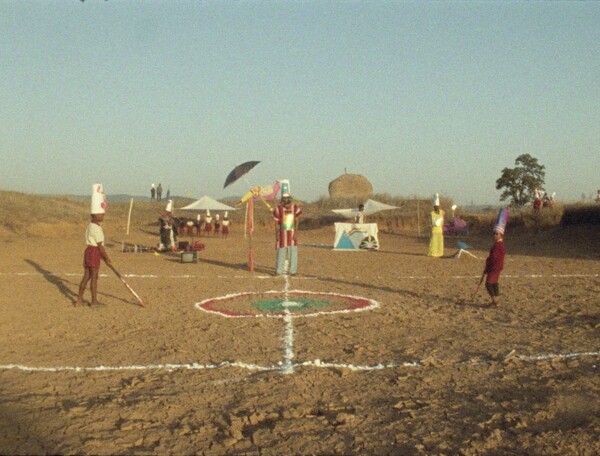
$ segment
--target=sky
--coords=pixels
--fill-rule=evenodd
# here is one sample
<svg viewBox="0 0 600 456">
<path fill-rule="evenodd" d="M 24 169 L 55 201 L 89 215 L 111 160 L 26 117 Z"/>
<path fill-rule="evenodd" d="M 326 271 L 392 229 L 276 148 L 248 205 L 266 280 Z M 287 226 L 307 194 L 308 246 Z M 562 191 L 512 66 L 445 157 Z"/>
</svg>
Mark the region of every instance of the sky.
<svg viewBox="0 0 600 456">
<path fill-rule="evenodd" d="M 560 201 L 574 201 L 596 193 L 600 180 L 600 2 L 520 1 L 429 2 L 425 1 L 95 0 L 0 1 L 0 189 L 39 194 L 89 194 L 93 183 L 102 183 L 107 193 L 149 196 L 150 185 L 160 183 L 174 195 L 220 199 L 244 194 L 251 186 L 272 184 L 276 179 L 289 179 L 294 198 L 311 202 L 328 195 L 328 183 L 345 173 L 367 176 L 377 194 L 430 197 L 437 192 L 461 204 L 498 204 L 501 192 L 494 187 L 504 168 L 513 168 L 518 155 L 530 154 L 546 167 L 546 189 Z M 262 161 L 244 177 L 223 190 L 226 175 L 237 165 L 250 160 Z"/>
</svg>

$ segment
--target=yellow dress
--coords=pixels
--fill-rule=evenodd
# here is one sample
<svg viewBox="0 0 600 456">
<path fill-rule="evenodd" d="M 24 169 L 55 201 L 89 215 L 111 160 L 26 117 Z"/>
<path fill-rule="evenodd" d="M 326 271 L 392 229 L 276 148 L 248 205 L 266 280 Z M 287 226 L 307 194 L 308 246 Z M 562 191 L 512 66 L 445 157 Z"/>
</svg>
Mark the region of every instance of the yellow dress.
<svg viewBox="0 0 600 456">
<path fill-rule="evenodd" d="M 444 254 L 444 242 L 443 233 L 444 215 L 444 211 L 440 210 L 438 214 L 434 211 L 431 212 L 431 221 L 432 231 L 429 246 L 428 252 L 428 256 L 437 257 L 442 257 Z"/>
</svg>

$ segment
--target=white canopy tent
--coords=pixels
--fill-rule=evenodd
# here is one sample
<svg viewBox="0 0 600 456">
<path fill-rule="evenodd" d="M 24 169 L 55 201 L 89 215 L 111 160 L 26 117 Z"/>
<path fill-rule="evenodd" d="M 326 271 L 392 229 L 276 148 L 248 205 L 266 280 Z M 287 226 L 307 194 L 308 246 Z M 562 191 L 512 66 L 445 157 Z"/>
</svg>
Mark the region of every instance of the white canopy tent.
<svg viewBox="0 0 600 456">
<path fill-rule="evenodd" d="M 205 195 L 196 201 L 184 207 L 180 208 L 181 210 L 198 211 L 203 211 L 207 210 L 214 211 L 232 211 L 238 209 L 222 203 L 210 197 Z"/>
</svg>

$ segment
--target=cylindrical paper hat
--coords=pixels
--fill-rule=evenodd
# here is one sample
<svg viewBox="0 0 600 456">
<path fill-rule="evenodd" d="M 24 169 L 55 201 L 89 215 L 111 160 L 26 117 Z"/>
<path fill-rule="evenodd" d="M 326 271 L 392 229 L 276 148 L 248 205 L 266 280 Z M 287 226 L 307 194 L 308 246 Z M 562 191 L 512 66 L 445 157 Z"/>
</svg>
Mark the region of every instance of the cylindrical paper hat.
<svg viewBox="0 0 600 456">
<path fill-rule="evenodd" d="M 206 216 L 210 216 L 210 211 L 208 208 L 206 211 Z"/>
<path fill-rule="evenodd" d="M 165 209 L 166 212 L 172 212 L 173 201 L 169 199 Z"/>
<path fill-rule="evenodd" d="M 228 218 L 228 213 L 227 210 L 224 214 L 224 218 Z"/>
<path fill-rule="evenodd" d="M 433 201 L 433 205 L 435 206 L 439 206 L 440 205 L 439 194 L 437 193 L 435 193 Z"/>
<path fill-rule="evenodd" d="M 92 190 L 91 203 L 91 209 L 90 214 L 104 214 L 106 211 L 106 196 L 103 191 L 102 184 L 93 184 Z"/>
<path fill-rule="evenodd" d="M 197 216 L 197 221 L 200 221 L 201 217 L 199 213 Z"/>
<path fill-rule="evenodd" d="M 496 223 L 495 222 L 494 228 L 494 232 L 497 233 L 504 235 L 508 218 L 508 209 L 506 208 L 502 208 L 499 212 Z"/>
</svg>

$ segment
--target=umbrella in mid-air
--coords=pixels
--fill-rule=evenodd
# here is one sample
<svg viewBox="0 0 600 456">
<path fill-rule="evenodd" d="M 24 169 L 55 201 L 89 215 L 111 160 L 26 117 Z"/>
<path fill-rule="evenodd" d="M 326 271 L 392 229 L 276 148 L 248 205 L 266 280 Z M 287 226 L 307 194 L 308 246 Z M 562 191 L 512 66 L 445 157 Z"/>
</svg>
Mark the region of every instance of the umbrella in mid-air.
<svg viewBox="0 0 600 456">
<path fill-rule="evenodd" d="M 236 181 L 241 177 L 246 174 L 261 161 L 249 161 L 235 167 L 229 174 L 226 179 L 223 188 L 225 188 L 230 185 Z"/>
</svg>

